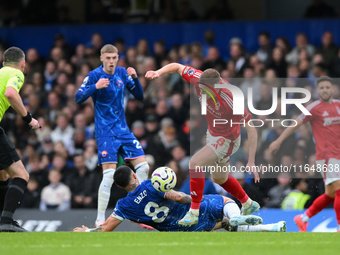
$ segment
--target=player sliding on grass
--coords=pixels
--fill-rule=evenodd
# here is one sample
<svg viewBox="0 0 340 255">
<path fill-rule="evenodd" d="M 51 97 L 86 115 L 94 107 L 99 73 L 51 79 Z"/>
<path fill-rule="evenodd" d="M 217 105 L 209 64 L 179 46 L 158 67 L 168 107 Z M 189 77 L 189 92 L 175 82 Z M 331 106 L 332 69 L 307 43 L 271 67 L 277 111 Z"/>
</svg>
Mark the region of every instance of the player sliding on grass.
<svg viewBox="0 0 340 255">
<path fill-rule="evenodd" d="M 233 96 L 227 88 L 214 89 L 214 84 L 229 84 L 227 81 L 220 78 L 220 74 L 215 69 L 208 69 L 203 72 L 194 68 L 176 63 L 171 63 L 156 71 L 148 71 L 144 77 L 151 80 L 157 78 L 162 75 L 172 73 L 179 73 L 183 78 L 194 86 L 198 97 L 201 103 L 203 94 L 207 93 L 210 97 L 207 101 L 206 117 L 208 125 L 206 146 L 193 155 L 189 163 L 190 185 L 190 192 L 192 199 L 190 210 L 187 213 L 179 222 L 180 225 L 188 226 L 197 224 L 200 205 L 203 195 L 204 186 L 205 182 L 204 173 L 197 168 L 207 166 L 215 166 L 217 164 L 225 169 L 229 164 L 230 156 L 237 151 L 240 145 L 240 124 L 236 123 L 243 123 L 248 135 L 249 145 L 249 155 L 247 169 L 254 173 L 256 183 L 260 180 L 255 165 L 255 155 L 257 143 L 257 133 L 251 121 L 251 114 L 244 108 L 244 115 L 233 115 Z M 257 202 L 251 200 L 240 185 L 236 179 L 226 172 L 212 172 L 212 180 L 218 184 L 242 203 L 242 215 L 248 215 L 259 210 L 260 206 Z M 214 119 L 227 120 L 227 124 L 214 126 Z M 232 126 L 231 121 L 234 123 Z"/>
<path fill-rule="evenodd" d="M 309 219 L 318 213 L 334 201 L 334 208 L 336 215 L 338 226 L 338 233 L 340 230 L 340 101 L 332 99 L 333 91 L 333 87 L 332 80 L 327 77 L 320 77 L 317 82 L 317 89 L 320 99 L 308 105 L 307 110 L 312 114 L 308 116 L 301 114 L 296 120 L 298 124 L 294 127 L 292 126 L 288 128 L 270 145 L 269 149 L 274 153 L 278 151 L 283 141 L 291 135 L 303 124 L 310 122 L 312 130 L 316 143 L 316 165 L 318 170 L 323 175 L 325 184 L 325 193 L 317 198 L 304 214 L 298 215 L 293 219 L 298 227 L 300 232 L 306 232 Z"/>
<path fill-rule="evenodd" d="M 79 232 L 112 232 L 125 218 L 135 222 L 142 223 L 149 225 L 160 231 L 210 231 L 218 228 L 225 227 L 233 231 L 238 230 L 234 227 L 239 226 L 239 230 L 246 231 L 251 231 L 251 227 L 238 225 L 253 225 L 262 223 L 262 219 L 258 216 L 253 215 L 241 216 L 239 208 L 234 201 L 229 198 L 218 195 L 210 195 L 204 196 L 200 208 L 200 212 L 198 224 L 193 226 L 178 226 L 178 220 L 184 216 L 190 205 L 191 197 L 183 193 L 174 191 L 164 192 L 157 191 L 152 185 L 151 180 L 146 180 L 140 185 L 135 173 L 127 166 L 119 166 L 114 175 L 114 179 L 115 183 L 128 192 L 127 197 L 120 199 L 117 204 L 112 214 L 101 227 L 93 229 L 88 229 L 87 227 L 75 228 L 74 231 Z M 281 222 L 276 224 L 265 225 L 262 228 L 257 225 L 254 231 L 285 231 L 285 223 Z M 229 217 L 229 223 L 221 223 L 224 217 Z"/>
</svg>

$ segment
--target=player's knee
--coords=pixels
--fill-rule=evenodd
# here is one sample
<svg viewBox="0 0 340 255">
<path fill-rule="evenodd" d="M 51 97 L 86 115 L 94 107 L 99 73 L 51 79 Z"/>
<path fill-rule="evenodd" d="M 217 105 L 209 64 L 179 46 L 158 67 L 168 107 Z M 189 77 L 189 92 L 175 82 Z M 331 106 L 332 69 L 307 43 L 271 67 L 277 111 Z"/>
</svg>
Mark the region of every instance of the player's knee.
<svg viewBox="0 0 340 255">
<path fill-rule="evenodd" d="M 111 182 L 112 181 L 113 183 L 113 178 L 115 171 L 114 169 L 106 169 L 108 170 L 104 170 L 103 173 L 103 179 L 104 179 Z"/>
<path fill-rule="evenodd" d="M 147 162 L 145 162 L 147 161 L 143 162 L 135 166 L 136 172 L 136 174 L 138 178 L 139 182 L 142 182 L 148 179 L 149 173 L 150 168 Z"/>
<path fill-rule="evenodd" d="M 224 184 L 227 180 L 227 178 L 217 177 L 213 177 L 212 175 L 212 181 L 216 183 L 217 184 L 221 185 Z"/>
</svg>

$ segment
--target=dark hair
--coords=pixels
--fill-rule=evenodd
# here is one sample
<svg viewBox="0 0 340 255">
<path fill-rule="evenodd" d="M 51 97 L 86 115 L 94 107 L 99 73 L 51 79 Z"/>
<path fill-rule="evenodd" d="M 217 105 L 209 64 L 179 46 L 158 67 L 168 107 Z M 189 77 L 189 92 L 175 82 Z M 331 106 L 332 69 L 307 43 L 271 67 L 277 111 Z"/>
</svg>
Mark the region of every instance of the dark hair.
<svg viewBox="0 0 340 255">
<path fill-rule="evenodd" d="M 319 83 L 326 81 L 331 82 L 329 83 L 333 84 L 333 80 L 331 78 L 327 76 L 324 76 L 320 77 L 317 81 L 317 85 L 318 87 Z"/>
<path fill-rule="evenodd" d="M 12 64 L 16 65 L 20 63 L 23 60 L 25 60 L 25 55 L 23 51 L 20 48 L 16 47 L 10 47 L 4 52 L 3 56 L 3 60 L 5 63 L 6 64 Z"/>
<path fill-rule="evenodd" d="M 258 36 L 262 36 L 262 35 L 269 39 L 270 37 L 270 33 L 267 31 L 261 31 L 258 35 Z"/>
<path fill-rule="evenodd" d="M 297 185 L 298 186 L 300 184 L 303 179 L 301 178 L 292 178 L 290 181 L 290 185 L 291 189 L 295 189 Z"/>
<path fill-rule="evenodd" d="M 117 168 L 114 174 L 114 182 L 119 186 L 123 188 L 127 187 L 129 184 L 131 180 L 132 170 L 130 167 L 124 165 Z"/>
</svg>

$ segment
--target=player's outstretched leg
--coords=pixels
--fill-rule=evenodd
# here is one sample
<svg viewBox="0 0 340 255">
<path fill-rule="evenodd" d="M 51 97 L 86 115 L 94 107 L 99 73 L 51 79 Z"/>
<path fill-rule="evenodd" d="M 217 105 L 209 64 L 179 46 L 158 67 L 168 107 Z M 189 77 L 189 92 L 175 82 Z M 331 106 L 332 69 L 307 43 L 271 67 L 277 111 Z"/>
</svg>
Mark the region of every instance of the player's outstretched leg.
<svg viewBox="0 0 340 255">
<path fill-rule="evenodd" d="M 316 199 L 314 201 L 310 207 L 302 214 L 298 215 L 294 217 L 294 220 L 299 229 L 299 232 L 305 232 L 307 231 L 307 227 L 309 224 L 308 222 L 310 218 L 314 216 L 329 205 L 331 203 L 335 200 L 334 199 L 326 194 L 322 194 Z"/>
<path fill-rule="evenodd" d="M 255 226 L 245 225 L 234 227 L 234 228 L 231 226 L 226 230 L 231 231 L 228 229 L 234 229 L 234 231 L 241 232 L 286 232 L 287 228 L 286 227 L 286 222 L 284 221 L 279 221 L 281 222 L 270 224 L 263 224 Z"/>
<path fill-rule="evenodd" d="M 229 218 L 229 224 L 233 226 L 244 225 L 257 225 L 262 223 L 262 218 L 258 216 L 252 215 L 245 216 L 241 216 L 239 208 L 236 203 L 232 200 L 228 198 L 224 198 L 225 203 L 223 209 L 223 215 Z"/>
<path fill-rule="evenodd" d="M 244 215 L 248 215 L 252 214 L 260 209 L 260 205 L 255 201 L 251 200 L 237 180 L 230 174 L 228 174 L 228 179 L 222 184 L 220 184 L 221 187 L 225 189 L 228 193 L 235 197 L 240 201 L 242 205 L 241 214 Z"/>
<path fill-rule="evenodd" d="M 178 224 L 182 226 L 187 226 L 196 225 L 198 222 L 199 213 L 199 209 L 203 195 L 204 187 L 205 182 L 204 173 L 194 169 L 190 169 L 189 171 L 190 177 L 190 192 L 192 200 L 190 209 L 186 214 L 181 220 L 179 220 Z"/>
<path fill-rule="evenodd" d="M 116 169 L 107 169 L 103 171 L 103 177 L 99 187 L 98 194 L 98 203 L 97 214 L 97 218 L 95 222 L 95 227 L 98 227 L 104 223 L 106 218 L 105 219 L 105 214 L 108 204 L 110 197 L 111 188 L 113 183 L 113 177 L 115 170 Z"/>
<path fill-rule="evenodd" d="M 248 201 L 250 202 L 249 206 L 242 204 L 241 214 L 244 215 L 250 215 L 254 213 L 255 212 L 259 211 L 260 207 L 260 206 L 256 201 L 250 200 L 252 201 Z"/>
</svg>

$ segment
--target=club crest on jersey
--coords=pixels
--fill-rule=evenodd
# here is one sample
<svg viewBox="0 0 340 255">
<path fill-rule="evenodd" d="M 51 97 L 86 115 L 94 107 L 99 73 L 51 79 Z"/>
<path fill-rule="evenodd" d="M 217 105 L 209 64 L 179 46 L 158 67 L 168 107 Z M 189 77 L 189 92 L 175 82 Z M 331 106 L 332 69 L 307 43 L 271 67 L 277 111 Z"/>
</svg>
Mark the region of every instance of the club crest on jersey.
<svg viewBox="0 0 340 255">
<path fill-rule="evenodd" d="M 195 71 L 193 70 L 195 69 L 191 69 L 188 71 L 188 75 L 191 76 L 193 75 Z"/>
<path fill-rule="evenodd" d="M 102 158 L 106 158 L 108 156 L 108 152 L 104 150 L 104 151 L 101 152 L 101 156 Z"/>
<path fill-rule="evenodd" d="M 121 88 L 122 86 L 123 88 L 123 81 L 119 80 L 117 82 L 117 86 Z"/>
</svg>

